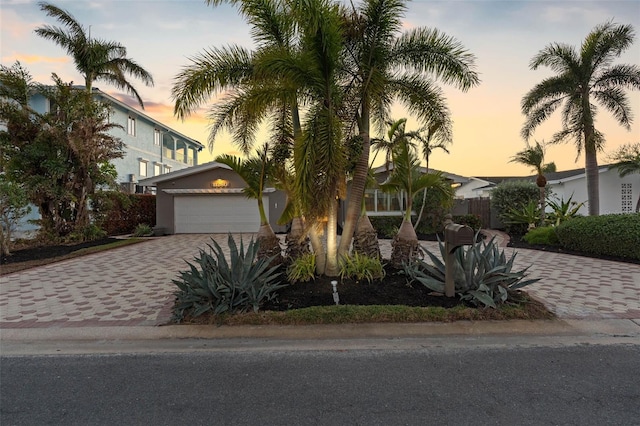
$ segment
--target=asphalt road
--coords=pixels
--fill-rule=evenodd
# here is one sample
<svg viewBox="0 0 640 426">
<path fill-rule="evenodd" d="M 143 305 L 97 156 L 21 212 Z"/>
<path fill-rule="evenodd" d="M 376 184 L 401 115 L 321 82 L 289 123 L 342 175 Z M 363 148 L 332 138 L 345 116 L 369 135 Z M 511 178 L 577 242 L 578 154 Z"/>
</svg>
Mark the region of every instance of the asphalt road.
<svg viewBox="0 0 640 426">
<path fill-rule="evenodd" d="M 40 356 L 0 357 L 0 421 L 1 425 L 266 425 L 279 424 L 302 425 L 545 425 L 640 425 L 640 346 L 626 345 L 602 346 L 583 345 L 557 348 L 439 348 L 405 351 L 338 350 L 330 351 L 207 352 L 172 354 L 135 354 Z"/>
</svg>

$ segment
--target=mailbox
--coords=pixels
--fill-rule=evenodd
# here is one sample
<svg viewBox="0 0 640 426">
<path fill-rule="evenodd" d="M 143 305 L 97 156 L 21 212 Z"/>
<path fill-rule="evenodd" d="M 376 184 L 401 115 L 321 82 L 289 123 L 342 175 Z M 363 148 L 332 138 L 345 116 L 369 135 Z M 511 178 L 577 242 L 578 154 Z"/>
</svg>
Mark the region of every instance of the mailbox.
<svg viewBox="0 0 640 426">
<path fill-rule="evenodd" d="M 454 271 L 454 264 L 455 260 L 454 251 L 461 246 L 474 244 L 474 234 L 473 229 L 468 226 L 453 223 L 449 223 L 445 228 L 444 238 L 446 255 L 445 260 L 445 295 L 452 298 L 455 294 Z"/>
<path fill-rule="evenodd" d="M 453 249 L 459 246 L 464 245 L 472 245 L 474 242 L 474 234 L 473 229 L 468 226 L 464 225 L 456 224 L 452 223 L 445 227 L 445 236 L 444 234 L 445 243 L 449 243 L 450 247 Z"/>
</svg>

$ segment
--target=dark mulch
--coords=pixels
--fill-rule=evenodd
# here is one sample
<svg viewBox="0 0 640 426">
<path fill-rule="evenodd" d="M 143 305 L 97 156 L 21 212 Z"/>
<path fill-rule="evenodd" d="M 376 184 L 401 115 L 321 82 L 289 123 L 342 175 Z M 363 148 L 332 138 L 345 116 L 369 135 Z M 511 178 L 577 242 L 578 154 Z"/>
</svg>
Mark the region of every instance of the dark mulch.
<svg viewBox="0 0 640 426">
<path fill-rule="evenodd" d="M 394 305 L 417 306 L 435 306 L 449 308 L 462 304 L 458 298 L 449 298 L 437 293 L 435 293 L 418 283 L 408 284 L 406 277 L 397 270 L 387 266 L 385 278 L 370 282 L 365 280 L 359 282 L 349 279 L 336 278 L 340 304 L 351 305 Z M 278 297 L 276 301 L 269 302 L 262 308 L 266 310 L 281 311 L 316 306 L 326 306 L 335 305 L 330 277 L 318 277 L 313 281 L 290 285 L 278 291 Z"/>
<path fill-rule="evenodd" d="M 117 238 L 104 238 L 102 239 L 80 243 L 71 244 L 49 245 L 39 245 L 23 248 L 14 249 L 9 256 L 2 255 L 0 258 L 0 264 L 5 265 L 24 262 L 33 261 L 63 257 L 85 248 L 104 245 L 117 241 Z"/>
</svg>

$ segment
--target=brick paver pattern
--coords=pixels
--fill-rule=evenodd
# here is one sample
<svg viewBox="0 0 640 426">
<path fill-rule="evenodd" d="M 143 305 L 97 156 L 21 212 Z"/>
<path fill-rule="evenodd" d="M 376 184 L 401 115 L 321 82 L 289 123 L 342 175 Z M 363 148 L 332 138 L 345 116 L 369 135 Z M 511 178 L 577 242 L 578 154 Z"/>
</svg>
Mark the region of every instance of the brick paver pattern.
<svg viewBox="0 0 640 426">
<path fill-rule="evenodd" d="M 191 260 L 213 237 L 221 246 L 226 248 L 227 235 L 184 234 L 157 238 L 137 244 L 60 262 L 0 277 L 0 328 L 151 325 L 166 323 L 170 317 L 175 286 L 171 281 L 187 266 L 184 260 Z M 532 250 L 517 249 L 515 268 L 519 269 L 530 265 L 530 277 L 542 279 L 525 290 L 543 302 L 546 306 L 561 318 L 623 318 L 640 319 L 640 265 Z M 390 240 L 380 240 L 383 257 L 389 258 L 391 249 Z M 437 254 L 438 250 L 436 242 L 421 242 L 424 247 Z M 242 234 L 245 242 L 251 238 L 251 234 Z M 505 248 L 508 256 L 514 249 Z M 507 243 L 498 237 L 502 244 Z"/>
</svg>

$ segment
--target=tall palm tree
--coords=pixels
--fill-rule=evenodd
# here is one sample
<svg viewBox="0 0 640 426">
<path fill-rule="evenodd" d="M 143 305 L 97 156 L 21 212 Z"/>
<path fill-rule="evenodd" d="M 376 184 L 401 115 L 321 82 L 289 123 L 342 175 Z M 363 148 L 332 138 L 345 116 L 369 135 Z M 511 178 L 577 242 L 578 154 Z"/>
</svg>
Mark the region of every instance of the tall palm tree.
<svg viewBox="0 0 640 426">
<path fill-rule="evenodd" d="M 536 141 L 535 146 L 529 146 L 525 149 L 515 154 L 510 161 L 522 164 L 533 168 L 537 174 L 536 183 L 539 189 L 540 194 L 539 203 L 541 223 L 544 223 L 545 219 L 545 209 L 546 205 L 545 198 L 545 190 L 547 182 L 545 175 L 545 170 L 546 164 L 544 164 L 545 150 L 543 145 Z"/>
<path fill-rule="evenodd" d="M 353 116 L 363 143 L 363 149 L 354 172 L 339 251 L 347 254 L 359 212 L 365 187 L 369 160 L 370 137 L 372 122 L 381 130 L 387 119 L 392 103 L 398 100 L 417 119 L 426 123 L 430 120 L 439 121 L 447 111 L 445 97 L 435 81 L 453 85 L 465 91 L 479 83 L 479 77 L 475 70 L 475 57 L 465 49 L 459 41 L 435 29 L 420 27 L 402 32 L 403 24 L 402 19 L 406 9 L 407 0 L 364 0 L 345 15 L 345 29 L 346 39 L 345 60 L 350 79 L 348 87 L 349 98 L 353 99 L 356 106 Z"/>
<path fill-rule="evenodd" d="M 620 125 L 629 129 L 632 121 L 630 104 L 624 89 L 640 89 L 640 67 L 633 64 L 613 64 L 614 60 L 633 45 L 635 34 L 632 25 L 620 25 L 608 22 L 597 26 L 588 34 L 578 51 L 572 46 L 560 43 L 552 43 L 537 53 L 530 62 L 530 67 L 534 70 L 542 66 L 550 67 L 557 75 L 545 79 L 526 94 L 521 103 L 522 111 L 527 117 L 521 132 L 525 140 L 529 139 L 537 127 L 562 105 L 562 129 L 554 135 L 549 143 L 560 143 L 572 139 L 576 145 L 578 158 L 584 150 L 587 181 L 588 209 L 590 215 L 599 215 L 599 187 L 597 154 L 604 146 L 604 135 L 595 128 L 596 107 L 592 102 L 596 102 L 610 112 Z"/>
<path fill-rule="evenodd" d="M 618 170 L 620 177 L 624 177 L 634 173 L 640 173 L 640 143 L 633 144 L 626 144 L 621 146 L 613 153 L 609 156 L 610 160 L 616 162 L 611 166 Z M 635 212 L 640 212 L 640 196 L 635 207 Z"/>
<path fill-rule="evenodd" d="M 260 245 L 258 255 L 259 258 L 267 258 L 274 257 L 273 264 L 278 264 L 282 263 L 282 258 L 281 249 L 278 238 L 272 228 L 266 215 L 263 199 L 263 193 L 272 164 L 268 156 L 268 146 L 266 146 L 254 156 L 244 160 L 238 157 L 226 154 L 217 157 L 215 161 L 227 165 L 243 179 L 247 185 L 243 190 L 244 194 L 249 198 L 256 199 L 258 206 L 260 217 L 260 227 L 256 238 Z"/>
<path fill-rule="evenodd" d="M 394 167 L 390 176 L 381 186 L 382 190 L 398 192 L 403 191 L 408 196 L 401 226 L 393 241 L 392 246 L 391 264 L 395 267 L 399 268 L 419 255 L 419 242 L 414 228 L 411 221 L 412 207 L 412 201 L 415 194 L 422 190 L 428 188 L 444 192 L 451 191 L 451 187 L 447 183 L 440 172 L 431 174 L 423 174 L 420 170 L 420 161 L 409 143 L 405 142 L 398 145 L 393 151 L 393 161 Z"/>
<path fill-rule="evenodd" d="M 129 93 L 135 97 L 140 105 L 144 109 L 143 101 L 134 87 L 125 77 L 128 74 L 140 80 L 148 86 L 153 86 L 153 79 L 151 74 L 134 61 L 126 56 L 127 52 L 125 47 L 118 42 L 92 38 L 89 31 L 84 27 L 67 11 L 49 3 L 39 2 L 40 9 L 48 15 L 57 19 L 64 27 L 46 25 L 35 30 L 36 34 L 46 39 L 51 40 L 64 49 L 73 58 L 77 71 L 84 77 L 86 90 L 90 94 L 94 81 L 103 81 Z"/>
</svg>

